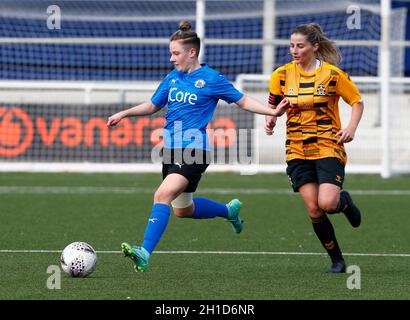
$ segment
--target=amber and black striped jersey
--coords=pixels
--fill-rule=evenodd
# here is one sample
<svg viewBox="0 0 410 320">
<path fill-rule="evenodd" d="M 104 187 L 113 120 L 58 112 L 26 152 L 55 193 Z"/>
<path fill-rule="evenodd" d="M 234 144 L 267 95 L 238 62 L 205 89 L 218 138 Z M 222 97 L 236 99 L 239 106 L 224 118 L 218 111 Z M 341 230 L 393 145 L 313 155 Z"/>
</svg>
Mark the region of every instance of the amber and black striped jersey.
<svg viewBox="0 0 410 320">
<path fill-rule="evenodd" d="M 287 98 L 295 106 L 287 111 L 286 161 L 297 159 L 319 159 L 329 157 L 336 157 L 346 164 L 347 156 L 344 147 L 337 144 L 338 139 L 335 135 L 341 128 L 338 101 L 340 97 L 351 106 L 360 101 L 361 97 L 359 90 L 347 74 L 339 68 L 324 62 L 312 73 L 307 73 L 300 69 L 294 61 L 275 70 L 271 76 L 269 90 L 269 103 L 276 106 L 283 98 Z"/>
</svg>

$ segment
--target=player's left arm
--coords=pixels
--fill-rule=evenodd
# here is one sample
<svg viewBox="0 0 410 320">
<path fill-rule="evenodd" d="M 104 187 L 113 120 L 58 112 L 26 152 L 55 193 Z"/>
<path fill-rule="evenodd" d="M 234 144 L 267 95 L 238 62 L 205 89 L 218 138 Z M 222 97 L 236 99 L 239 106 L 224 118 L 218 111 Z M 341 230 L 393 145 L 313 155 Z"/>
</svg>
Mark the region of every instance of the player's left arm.
<svg viewBox="0 0 410 320">
<path fill-rule="evenodd" d="M 364 108 L 363 102 L 359 91 L 357 87 L 348 74 L 340 70 L 339 71 L 339 76 L 337 82 L 336 89 L 336 93 L 342 97 L 344 101 L 352 107 L 352 111 L 349 123 L 345 128 L 343 128 L 336 133 L 336 137 L 339 138 L 337 143 L 340 144 L 351 142 L 354 139 L 357 128 L 362 116 Z"/>
<path fill-rule="evenodd" d="M 245 95 L 239 100 L 235 102 L 240 108 L 250 112 L 265 115 L 278 117 L 284 114 L 289 107 L 290 107 L 290 103 L 288 99 L 284 99 L 273 109 L 268 106 L 263 104 L 255 99 L 252 98 L 246 95 Z"/>
<path fill-rule="evenodd" d="M 361 100 L 352 105 L 352 111 L 350 120 L 347 126 L 336 133 L 336 136 L 339 137 L 338 144 L 346 143 L 350 142 L 354 139 L 356 131 L 362 116 L 364 108 L 363 101 Z"/>
<path fill-rule="evenodd" d="M 240 92 L 222 75 L 218 75 L 213 89 L 214 91 L 214 96 L 219 99 L 221 99 L 229 103 L 235 103 L 242 109 L 251 112 L 264 115 L 273 116 L 281 116 L 290 107 L 290 103 L 287 99 L 283 99 L 282 103 L 279 103 L 277 107 L 273 109 L 251 97 Z"/>
</svg>

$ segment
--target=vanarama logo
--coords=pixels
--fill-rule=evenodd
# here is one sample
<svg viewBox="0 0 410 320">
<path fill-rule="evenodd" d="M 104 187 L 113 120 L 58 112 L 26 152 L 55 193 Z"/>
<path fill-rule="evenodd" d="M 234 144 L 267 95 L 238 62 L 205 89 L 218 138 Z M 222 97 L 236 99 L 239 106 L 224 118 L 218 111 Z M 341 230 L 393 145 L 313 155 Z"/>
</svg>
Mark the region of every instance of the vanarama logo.
<svg viewBox="0 0 410 320">
<path fill-rule="evenodd" d="M 0 156 L 12 157 L 24 153 L 30 146 L 33 140 L 34 132 L 32 121 L 25 111 L 19 108 L 15 107 L 10 108 L 0 107 Z"/>
<path fill-rule="evenodd" d="M 13 106 L 0 106 L 0 157 L 35 156 L 36 159 L 59 159 L 67 154 L 71 150 L 76 151 L 75 157 L 79 160 L 88 157 L 87 149 L 93 149 L 100 153 L 99 157 L 111 159 L 113 148 L 135 148 L 139 150 L 145 150 L 163 143 L 163 127 L 165 123 L 165 117 L 145 117 L 125 118 L 116 127 L 108 128 L 106 124 L 107 118 L 101 116 L 101 105 L 91 106 L 84 106 L 87 110 L 79 115 L 78 111 L 79 107 L 83 110 L 83 106 L 61 106 L 23 105 L 19 107 Z M 214 142 L 217 147 L 228 147 L 235 142 L 237 125 L 235 121 L 227 117 L 214 119 L 207 129 L 212 129 Z M 113 113 L 114 107 L 110 105 L 104 112 L 107 116 Z"/>
</svg>

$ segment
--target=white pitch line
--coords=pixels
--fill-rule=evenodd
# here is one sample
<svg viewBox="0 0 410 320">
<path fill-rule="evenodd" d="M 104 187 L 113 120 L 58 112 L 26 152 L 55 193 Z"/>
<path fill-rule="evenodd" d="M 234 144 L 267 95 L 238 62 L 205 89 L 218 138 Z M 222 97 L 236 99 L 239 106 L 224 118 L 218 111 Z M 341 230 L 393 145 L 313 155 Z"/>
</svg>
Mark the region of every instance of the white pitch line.
<svg viewBox="0 0 410 320">
<path fill-rule="evenodd" d="M 222 255 L 285 255 L 283 256 L 289 255 L 304 256 L 309 255 L 318 256 L 327 255 L 326 253 L 306 252 L 275 252 L 263 251 L 259 252 L 251 251 L 183 251 L 174 251 L 155 251 L 156 254 L 199 254 Z M 410 253 L 402 253 L 404 254 L 396 253 L 343 253 L 343 255 L 348 256 L 362 256 L 385 257 L 410 257 Z M 0 253 L 61 253 L 63 250 L 46 250 L 38 249 L 34 250 L 18 249 L 0 249 Z M 95 251 L 99 254 L 122 254 L 122 251 L 116 251 L 105 250 L 101 251 Z"/>
<path fill-rule="evenodd" d="M 136 194 L 140 193 L 147 194 L 153 194 L 155 190 L 154 188 L 139 187 L 105 187 L 83 186 L 4 186 L 0 186 L 0 194 Z M 199 188 L 197 193 L 204 194 L 271 194 L 290 195 L 295 194 L 289 189 L 279 189 L 257 188 L 252 189 L 236 188 Z M 410 190 L 349 190 L 350 193 L 354 195 L 375 195 L 398 196 L 410 196 Z"/>
</svg>

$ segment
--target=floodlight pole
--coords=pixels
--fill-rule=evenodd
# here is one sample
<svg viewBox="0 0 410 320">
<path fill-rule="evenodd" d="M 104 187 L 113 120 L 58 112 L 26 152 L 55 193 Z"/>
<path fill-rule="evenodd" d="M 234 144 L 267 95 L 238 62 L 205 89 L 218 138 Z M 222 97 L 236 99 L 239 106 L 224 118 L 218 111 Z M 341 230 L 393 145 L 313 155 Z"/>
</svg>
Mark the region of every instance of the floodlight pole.
<svg viewBox="0 0 410 320">
<path fill-rule="evenodd" d="M 199 62 L 202 63 L 205 52 L 205 0 L 197 0 L 196 3 L 196 30 L 195 30 L 198 36 L 201 40 L 201 48 L 199 56 Z"/>
<path fill-rule="evenodd" d="M 263 7 L 263 40 L 267 41 L 263 46 L 263 52 L 262 56 L 263 62 L 263 67 L 262 74 L 270 74 L 273 72 L 274 62 L 275 57 L 274 54 L 274 44 L 267 42 L 273 40 L 275 36 L 275 14 L 274 10 L 275 6 L 275 0 L 264 0 Z"/>
<path fill-rule="evenodd" d="M 390 57 L 390 28 L 391 6 L 391 0 L 381 0 L 381 30 L 380 63 L 380 69 L 379 74 L 380 78 L 381 102 L 381 114 L 382 152 L 381 171 L 381 175 L 383 178 L 387 178 L 391 177 L 390 136 L 390 114 L 389 110 L 390 106 L 390 68 L 391 64 Z"/>
</svg>

